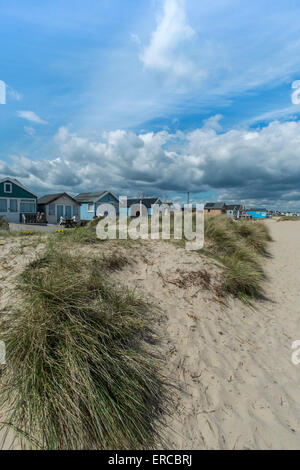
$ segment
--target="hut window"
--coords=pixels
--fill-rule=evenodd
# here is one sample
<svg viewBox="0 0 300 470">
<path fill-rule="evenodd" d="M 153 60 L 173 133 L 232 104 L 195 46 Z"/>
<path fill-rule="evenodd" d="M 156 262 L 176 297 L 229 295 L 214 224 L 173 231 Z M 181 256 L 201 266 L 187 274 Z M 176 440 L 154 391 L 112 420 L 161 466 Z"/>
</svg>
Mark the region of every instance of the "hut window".
<svg viewBox="0 0 300 470">
<path fill-rule="evenodd" d="M 49 207 L 49 215 L 55 215 L 55 204 L 50 204 Z"/>
<path fill-rule="evenodd" d="M 73 207 L 73 216 L 78 216 L 79 212 L 78 211 L 78 207 L 79 206 L 75 205 Z"/>
<path fill-rule="evenodd" d="M 11 199 L 10 202 L 10 212 L 17 212 L 18 210 L 18 201 L 15 199 Z"/>
<path fill-rule="evenodd" d="M 88 212 L 94 212 L 94 203 L 89 203 L 88 206 Z"/>
<path fill-rule="evenodd" d="M 20 206 L 20 212 L 25 213 L 34 213 L 36 212 L 36 208 L 35 201 L 21 201 Z"/>
<path fill-rule="evenodd" d="M 5 199 L 0 199 L 0 212 L 7 212 L 7 200 Z"/>
</svg>

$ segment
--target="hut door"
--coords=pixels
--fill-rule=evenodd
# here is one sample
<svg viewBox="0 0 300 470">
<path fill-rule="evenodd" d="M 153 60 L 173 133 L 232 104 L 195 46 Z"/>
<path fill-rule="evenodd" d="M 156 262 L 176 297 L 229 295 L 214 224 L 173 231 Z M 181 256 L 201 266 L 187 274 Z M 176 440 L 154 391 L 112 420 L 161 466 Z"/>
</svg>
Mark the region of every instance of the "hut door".
<svg viewBox="0 0 300 470">
<path fill-rule="evenodd" d="M 65 217 L 69 219 L 71 219 L 72 215 L 72 211 L 71 206 L 65 206 Z"/>
<path fill-rule="evenodd" d="M 64 214 L 63 213 L 64 206 L 62 205 L 57 205 L 57 222 L 59 223 L 61 216 L 62 218 Z"/>
</svg>

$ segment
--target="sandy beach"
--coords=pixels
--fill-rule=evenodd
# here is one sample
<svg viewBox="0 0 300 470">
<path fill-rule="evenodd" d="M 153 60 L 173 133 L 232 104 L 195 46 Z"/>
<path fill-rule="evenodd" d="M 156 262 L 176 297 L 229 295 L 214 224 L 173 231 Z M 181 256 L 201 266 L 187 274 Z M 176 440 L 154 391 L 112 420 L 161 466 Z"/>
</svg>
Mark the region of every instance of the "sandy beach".
<svg viewBox="0 0 300 470">
<path fill-rule="evenodd" d="M 300 222 L 277 222 L 271 219 L 268 223 L 274 241 L 270 244 L 271 258 L 266 261 L 265 268 L 268 278 L 265 286 L 266 300 L 257 301 L 252 309 L 232 297 L 224 301 L 218 296 L 217 287 L 222 275 L 223 268 L 212 260 L 166 242 L 147 242 L 121 248 L 116 242 L 93 248 L 98 251 L 118 249 L 132 259 L 132 263 L 113 275 L 115 281 L 133 288 L 142 293 L 159 307 L 155 325 L 162 342 L 162 355 L 165 362 L 165 373 L 176 386 L 173 412 L 167 419 L 165 434 L 168 449 L 300 449 L 300 366 L 293 365 L 291 358 L 293 341 L 300 339 L 299 310 L 300 249 L 299 240 Z M 42 249 L 42 244 L 33 248 L 28 239 L 28 245 L 19 250 L 20 239 L 7 239 L 0 252 L 1 309 L 10 304 L 9 288 L 24 265 Z M 199 270 L 208 274 L 210 286 L 206 285 L 205 278 L 198 284 L 192 281 Z"/>
</svg>

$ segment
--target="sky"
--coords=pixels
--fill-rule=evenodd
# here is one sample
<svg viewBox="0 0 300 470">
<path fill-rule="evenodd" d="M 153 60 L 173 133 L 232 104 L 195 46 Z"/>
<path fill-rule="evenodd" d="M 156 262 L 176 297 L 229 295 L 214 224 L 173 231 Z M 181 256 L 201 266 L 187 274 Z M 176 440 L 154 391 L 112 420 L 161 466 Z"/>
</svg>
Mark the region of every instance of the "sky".
<svg viewBox="0 0 300 470">
<path fill-rule="evenodd" d="M 237 0 L 105 0 L 53 0 L 47 3 L 36 0 L 0 0 L 0 178 L 8 177 L 16 178 L 39 194 L 65 191 L 72 195 L 86 191 L 111 190 L 120 195 L 137 196 L 141 194 L 177 201 L 186 199 L 186 193 L 191 192 L 191 200 L 201 202 L 212 201 L 239 202 L 251 206 L 297 210 L 300 206 L 300 0 L 253 0 L 249 2 Z M 3 100 L 4 83 L 6 92 Z"/>
</svg>

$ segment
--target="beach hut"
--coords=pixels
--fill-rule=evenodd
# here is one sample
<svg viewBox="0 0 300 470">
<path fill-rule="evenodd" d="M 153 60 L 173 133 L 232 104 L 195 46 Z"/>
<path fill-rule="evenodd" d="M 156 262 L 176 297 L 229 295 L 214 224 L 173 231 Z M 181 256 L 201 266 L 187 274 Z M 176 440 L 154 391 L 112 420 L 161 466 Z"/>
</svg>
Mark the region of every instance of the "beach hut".
<svg viewBox="0 0 300 470">
<path fill-rule="evenodd" d="M 238 220 L 241 216 L 242 213 L 244 209 L 244 206 L 237 204 L 227 205 L 226 203 L 226 212 L 229 217 L 235 220 Z"/>
<path fill-rule="evenodd" d="M 261 208 L 252 208 L 250 209 L 246 209 L 246 214 L 247 214 L 253 219 L 266 219 L 267 217 L 267 213 L 268 213 L 267 209 Z"/>
<path fill-rule="evenodd" d="M 7 221 L 13 223 L 19 223 L 24 219 L 32 219 L 36 216 L 37 208 L 37 195 L 29 189 L 22 185 L 17 179 L 8 178 L 0 179 L 0 215 Z"/>
<path fill-rule="evenodd" d="M 118 215 L 118 210 L 119 198 L 115 194 L 110 191 L 98 191 L 100 192 L 81 193 L 75 196 L 75 200 L 81 205 L 80 216 L 82 221 L 89 221 L 93 219 L 97 215 L 97 211 L 98 207 L 102 204 L 106 204 L 108 203 L 114 205 L 116 210 L 116 215 Z"/>
<path fill-rule="evenodd" d="M 204 214 L 207 215 L 219 215 L 226 214 L 226 204 L 223 202 L 208 202 L 210 203 L 206 203 L 204 207 Z"/>
<path fill-rule="evenodd" d="M 140 215 L 147 216 L 152 216 L 154 210 L 155 210 L 153 206 L 159 210 L 159 207 L 163 204 L 159 197 L 143 197 L 138 198 L 127 198 L 127 206 L 125 208 L 121 198 L 121 213 L 124 217 L 124 214 L 130 217 L 139 217 Z"/>
<path fill-rule="evenodd" d="M 69 219 L 75 217 L 77 222 L 80 222 L 80 204 L 72 197 L 66 193 L 58 193 L 54 194 L 49 194 L 45 195 L 38 199 L 38 211 L 44 214 L 48 224 L 58 224 L 62 218 Z"/>
</svg>

